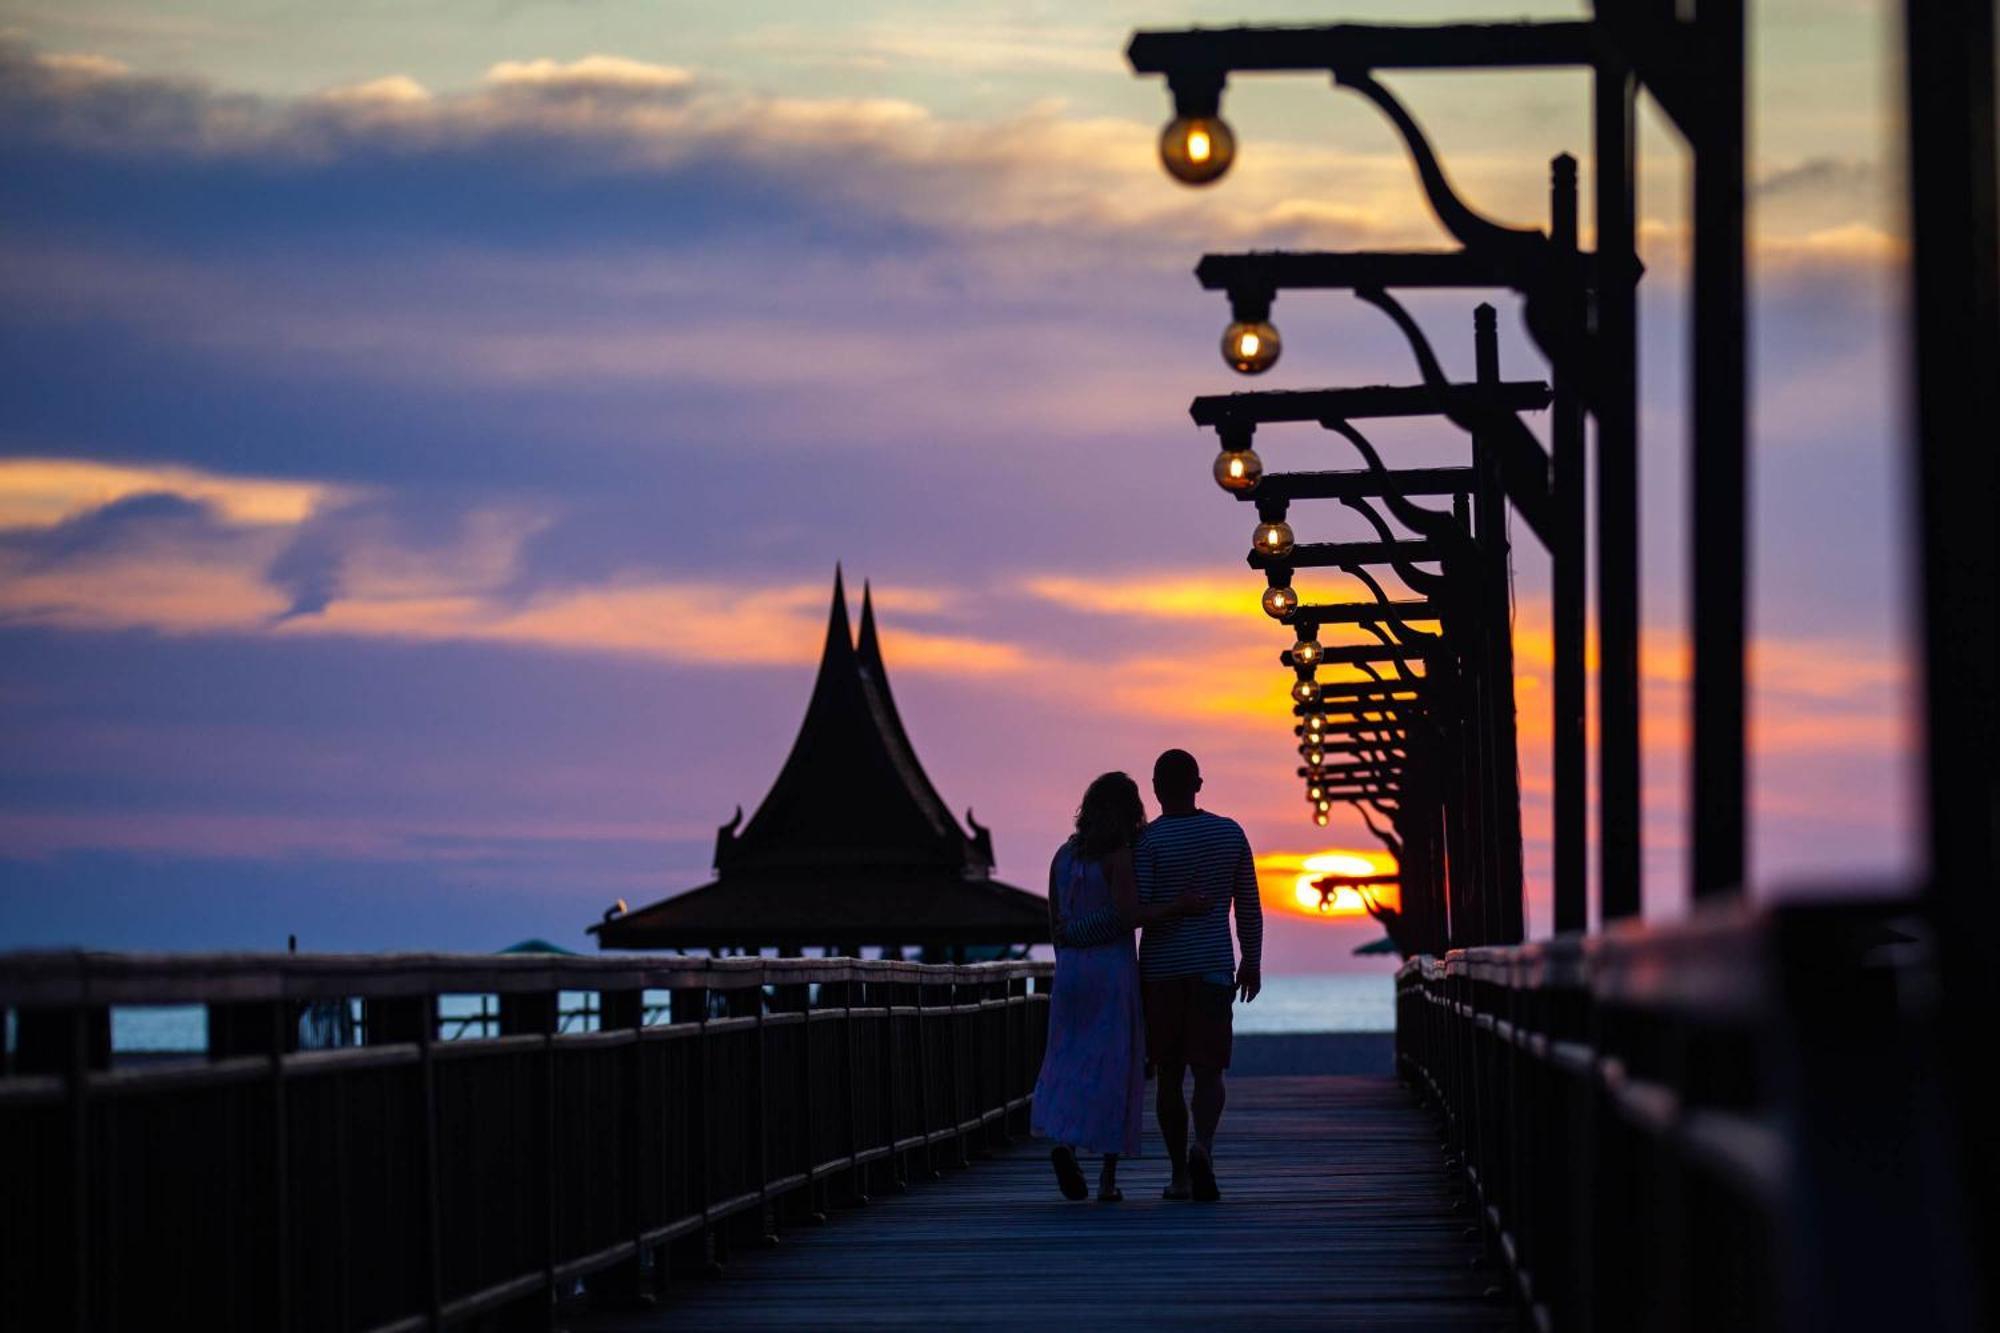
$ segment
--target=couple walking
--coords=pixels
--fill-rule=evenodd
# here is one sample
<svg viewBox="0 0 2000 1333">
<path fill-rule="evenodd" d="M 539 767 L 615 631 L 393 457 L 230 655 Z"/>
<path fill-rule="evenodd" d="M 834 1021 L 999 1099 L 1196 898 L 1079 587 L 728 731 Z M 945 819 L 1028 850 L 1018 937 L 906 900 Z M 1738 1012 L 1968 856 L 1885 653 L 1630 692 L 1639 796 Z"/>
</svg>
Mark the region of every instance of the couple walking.
<svg viewBox="0 0 2000 1333">
<path fill-rule="evenodd" d="M 1230 1065 L 1232 1004 L 1239 992 L 1246 1003 L 1258 994 L 1262 923 L 1251 850 L 1237 822 L 1196 808 L 1202 781 L 1195 757 L 1176 748 L 1158 756 L 1152 782 L 1162 814 L 1149 825 L 1136 783 L 1122 771 L 1104 774 L 1091 783 L 1076 814 L 1075 834 L 1056 852 L 1050 871 L 1049 902 L 1057 958 L 1046 1053 L 1033 1098 L 1033 1130 L 1057 1143 L 1051 1155 L 1062 1193 L 1075 1201 L 1089 1193 L 1075 1150 L 1103 1153 L 1098 1198 L 1108 1203 L 1123 1199 L 1116 1180 L 1117 1160 L 1139 1148 L 1147 1062 L 1158 1072 L 1157 1117 L 1173 1170 L 1163 1198 L 1209 1201 L 1219 1198 L 1213 1161 L 1214 1139 L 1225 1101 L 1223 1071 Z M 1188 1071 L 1193 1072 L 1193 1143 L 1183 1091 Z M 1239 969 L 1228 923 L 1233 902 L 1243 955 Z M 1135 957 L 1134 929 L 1143 931 Z"/>
</svg>

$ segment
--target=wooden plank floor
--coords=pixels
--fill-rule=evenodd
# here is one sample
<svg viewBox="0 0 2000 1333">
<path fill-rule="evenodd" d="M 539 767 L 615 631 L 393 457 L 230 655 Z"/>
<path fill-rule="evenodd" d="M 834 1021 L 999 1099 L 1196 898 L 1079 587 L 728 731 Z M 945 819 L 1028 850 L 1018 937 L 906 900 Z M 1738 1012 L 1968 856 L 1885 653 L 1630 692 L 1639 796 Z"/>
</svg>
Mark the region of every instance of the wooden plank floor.
<svg viewBox="0 0 2000 1333">
<path fill-rule="evenodd" d="M 826 1226 L 787 1232 L 781 1248 L 734 1255 L 722 1277 L 676 1283 L 671 1300 L 644 1314 L 580 1313 L 563 1321 L 571 1330 L 624 1333 L 681 1328 L 1033 1327 L 1045 1323 L 1087 1329 L 1133 1326 L 1295 1327 L 1422 1330 L 1513 1327 L 1508 1306 L 1481 1293 L 1496 1281 L 1453 1203 L 1432 1122 L 1393 1078 L 1364 1077 L 1250 1077 L 1232 1082 L 1215 1158 L 1224 1199 L 1216 1204 L 1169 1203 L 1158 1198 L 1168 1172 L 1149 1110 L 1145 1156 L 1121 1166 L 1124 1204 L 1068 1203 L 1056 1192 L 1044 1142 L 1032 1141 L 891 1198 L 836 1213 Z"/>
</svg>

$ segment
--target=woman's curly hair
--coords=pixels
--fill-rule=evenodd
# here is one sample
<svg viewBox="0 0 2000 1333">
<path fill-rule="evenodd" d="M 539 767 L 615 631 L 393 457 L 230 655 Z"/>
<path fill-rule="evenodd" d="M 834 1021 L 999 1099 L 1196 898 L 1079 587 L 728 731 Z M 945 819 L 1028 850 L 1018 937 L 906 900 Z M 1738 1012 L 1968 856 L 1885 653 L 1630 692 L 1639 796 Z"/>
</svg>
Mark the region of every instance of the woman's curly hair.
<svg viewBox="0 0 2000 1333">
<path fill-rule="evenodd" d="M 1104 773 L 1090 783 L 1076 812 L 1073 843 L 1086 858 L 1099 859 L 1120 848 L 1129 848 L 1136 843 L 1147 822 L 1139 790 L 1133 779 L 1123 771 Z"/>
</svg>

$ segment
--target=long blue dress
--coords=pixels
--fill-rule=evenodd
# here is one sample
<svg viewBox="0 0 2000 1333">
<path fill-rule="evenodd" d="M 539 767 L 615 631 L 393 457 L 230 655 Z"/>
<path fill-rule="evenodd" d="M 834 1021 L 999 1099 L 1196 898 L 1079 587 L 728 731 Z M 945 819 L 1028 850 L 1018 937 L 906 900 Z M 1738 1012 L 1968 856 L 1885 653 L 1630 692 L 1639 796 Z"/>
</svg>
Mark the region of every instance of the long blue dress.
<svg viewBox="0 0 2000 1333">
<path fill-rule="evenodd" d="M 1033 1095 L 1032 1128 L 1037 1134 L 1085 1151 L 1134 1155 L 1139 1149 L 1144 1098 L 1144 1040 L 1143 1011 L 1133 934 L 1128 929 L 1106 944 L 1080 948 L 1058 947 L 1046 1052 Z M 1050 879 L 1064 920 L 1113 906 L 1113 897 L 1101 863 L 1085 859 L 1067 843 L 1057 852 Z"/>
</svg>

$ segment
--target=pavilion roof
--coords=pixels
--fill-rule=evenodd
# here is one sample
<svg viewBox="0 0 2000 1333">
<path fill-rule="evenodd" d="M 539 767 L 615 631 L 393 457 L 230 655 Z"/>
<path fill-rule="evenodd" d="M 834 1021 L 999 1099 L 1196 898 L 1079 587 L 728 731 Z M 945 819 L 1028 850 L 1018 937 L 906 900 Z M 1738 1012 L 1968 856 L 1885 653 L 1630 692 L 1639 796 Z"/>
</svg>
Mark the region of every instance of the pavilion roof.
<svg viewBox="0 0 2000 1333">
<path fill-rule="evenodd" d="M 718 830 L 714 882 L 593 926 L 601 948 L 664 948 L 949 942 L 1024 943 L 1046 939 L 1046 902 L 1037 896 L 992 880 L 991 835 L 966 812 L 970 833 L 961 828 L 921 765 L 897 710 L 879 643 L 870 590 L 865 585 L 858 642 L 851 638 L 843 578 L 837 570 L 820 667 L 800 730 L 776 780 L 746 825 L 741 812 Z"/>
</svg>

